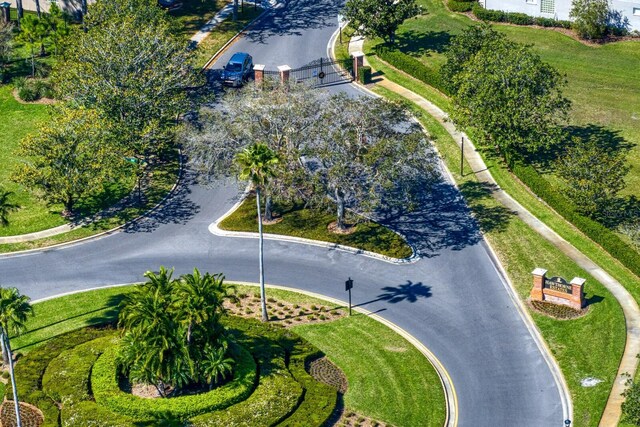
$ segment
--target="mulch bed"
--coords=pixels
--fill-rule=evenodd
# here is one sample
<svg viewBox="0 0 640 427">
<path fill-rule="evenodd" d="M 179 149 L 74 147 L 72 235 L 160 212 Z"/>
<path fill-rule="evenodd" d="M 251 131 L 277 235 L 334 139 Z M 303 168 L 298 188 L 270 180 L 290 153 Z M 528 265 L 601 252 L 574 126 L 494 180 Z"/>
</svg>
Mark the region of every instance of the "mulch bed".
<svg viewBox="0 0 640 427">
<path fill-rule="evenodd" d="M 346 312 L 346 308 L 332 308 L 327 306 L 314 304 L 295 304 L 283 301 L 280 301 L 268 296 L 268 289 L 267 291 L 267 310 L 270 322 L 279 323 L 286 327 L 294 326 L 300 324 L 325 322 L 335 320 L 345 316 Z M 259 293 L 250 293 L 248 294 L 239 294 L 237 303 L 225 302 L 225 308 L 229 310 L 230 314 L 242 317 L 261 319 L 261 310 Z"/>
<path fill-rule="evenodd" d="M 341 370 L 325 357 L 323 357 L 318 359 L 311 361 L 306 368 L 309 373 L 317 380 L 333 387 L 339 392 L 343 394 L 346 393 L 348 386 L 347 378 Z"/>
<path fill-rule="evenodd" d="M 42 412 L 34 406 L 26 403 L 20 402 L 20 411 L 22 427 L 39 427 L 43 424 L 44 420 Z M 15 412 L 14 402 L 12 401 L 5 400 L 0 407 L 0 426 L 5 427 L 17 427 Z"/>
<path fill-rule="evenodd" d="M 542 301 L 535 301 L 529 300 L 528 303 L 529 307 L 538 312 L 547 316 L 560 320 L 570 320 L 584 316 L 588 312 L 588 307 L 581 310 L 577 310 L 571 307 Z"/>
</svg>

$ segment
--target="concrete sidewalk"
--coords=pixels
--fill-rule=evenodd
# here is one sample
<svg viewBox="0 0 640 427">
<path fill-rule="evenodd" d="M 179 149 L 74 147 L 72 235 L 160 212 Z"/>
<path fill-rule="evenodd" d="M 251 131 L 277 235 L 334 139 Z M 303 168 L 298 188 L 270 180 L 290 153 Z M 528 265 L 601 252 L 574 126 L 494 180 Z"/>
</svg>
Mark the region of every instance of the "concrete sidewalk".
<svg viewBox="0 0 640 427">
<path fill-rule="evenodd" d="M 621 405 L 624 400 L 621 394 L 626 388 L 625 383 L 627 379 L 626 372 L 633 377 L 638 366 L 638 359 L 636 355 L 640 353 L 640 308 L 629 292 L 616 280 L 603 269 L 538 219 L 498 186 L 472 142 L 466 134 L 457 130 L 444 111 L 429 101 L 404 87 L 397 84 L 381 76 L 375 84 L 394 92 L 413 102 L 432 116 L 441 124 L 459 145 L 463 136 L 467 142 L 464 146 L 464 156 L 474 172 L 478 180 L 496 187 L 493 196 L 528 225 L 594 277 L 612 293 L 622 307 L 626 322 L 626 332 L 627 336 L 625 348 L 604 412 L 599 425 L 605 427 L 618 425 L 621 415 Z M 364 38 L 360 37 L 353 37 L 349 46 L 349 53 L 363 51 Z"/>
</svg>

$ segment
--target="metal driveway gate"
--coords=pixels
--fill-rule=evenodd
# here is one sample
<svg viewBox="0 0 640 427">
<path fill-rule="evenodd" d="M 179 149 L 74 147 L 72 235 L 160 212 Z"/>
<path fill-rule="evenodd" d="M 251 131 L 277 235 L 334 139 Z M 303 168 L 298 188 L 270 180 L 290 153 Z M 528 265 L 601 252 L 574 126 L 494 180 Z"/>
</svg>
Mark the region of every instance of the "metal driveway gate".
<svg viewBox="0 0 640 427">
<path fill-rule="evenodd" d="M 350 69 L 352 60 L 340 60 L 334 61 L 327 58 L 321 58 L 313 61 L 309 64 L 296 69 L 291 69 L 289 77 L 292 81 L 309 83 L 314 86 L 320 86 L 345 82 L 351 82 L 353 79 Z"/>
</svg>

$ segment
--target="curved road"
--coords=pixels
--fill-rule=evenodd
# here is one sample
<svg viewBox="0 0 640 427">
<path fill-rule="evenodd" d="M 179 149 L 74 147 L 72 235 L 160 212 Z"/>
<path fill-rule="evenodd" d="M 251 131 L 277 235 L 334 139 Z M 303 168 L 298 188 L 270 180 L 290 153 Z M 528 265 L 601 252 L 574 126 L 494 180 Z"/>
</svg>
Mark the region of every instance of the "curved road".
<svg viewBox="0 0 640 427">
<path fill-rule="evenodd" d="M 563 417 L 559 392 L 549 369 L 509 295 L 481 236 L 454 187 L 443 181 L 424 197 L 422 208 L 412 213 L 388 212 L 383 220 L 403 233 L 419 248 L 423 259 L 411 265 L 395 265 L 363 256 L 301 244 L 265 241 L 266 282 L 294 287 L 344 299 L 343 282 L 349 276 L 354 279 L 353 301 L 399 325 L 427 346 L 439 359 L 450 374 L 458 396 L 459 426 L 561 426 Z M 187 176 L 179 190 L 164 207 L 140 222 L 126 227 L 124 231 L 83 243 L 26 254 L 0 257 L 0 275 L 3 286 L 15 286 L 34 299 L 96 286 L 140 281 L 144 271 L 163 265 L 175 267 L 178 275 L 196 268 L 212 272 L 224 272 L 230 281 L 257 281 L 257 240 L 215 237 L 208 232 L 209 224 L 228 210 L 238 198 L 239 188 L 234 184 L 206 188 L 193 184 Z M 327 42 L 336 27 L 337 4 L 331 1 L 291 0 L 256 24 L 232 49 L 251 52 L 256 63 L 263 63 L 273 70 L 278 65 L 301 66 L 325 54 Z M 333 88 L 354 91 L 349 84 Z M 225 53 L 218 62 L 225 63 L 230 53 Z"/>
</svg>

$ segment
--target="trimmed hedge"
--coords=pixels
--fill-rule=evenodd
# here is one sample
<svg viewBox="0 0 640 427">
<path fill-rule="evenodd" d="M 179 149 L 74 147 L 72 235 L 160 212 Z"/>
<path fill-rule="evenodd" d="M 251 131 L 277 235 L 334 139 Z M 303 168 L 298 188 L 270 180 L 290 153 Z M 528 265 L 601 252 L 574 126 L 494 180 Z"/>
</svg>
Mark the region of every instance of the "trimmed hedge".
<svg viewBox="0 0 640 427">
<path fill-rule="evenodd" d="M 93 365 L 100 355 L 109 347 L 117 343 L 117 338 L 113 335 L 96 339 L 77 346 L 72 349 L 62 352 L 50 362 L 42 379 L 42 390 L 57 403 L 63 406 L 77 402 L 90 400 L 92 396 L 89 384 L 89 376 Z"/>
<path fill-rule="evenodd" d="M 466 12 L 471 11 L 473 6 L 473 2 L 456 0 L 448 0 L 447 5 L 450 10 L 454 12 Z"/>
<path fill-rule="evenodd" d="M 450 94 L 444 83 L 439 73 L 433 71 L 426 67 L 418 60 L 398 50 L 385 45 L 378 45 L 375 50 L 376 55 L 393 66 L 403 71 L 421 81 L 436 88 L 446 94 Z"/>
<path fill-rule="evenodd" d="M 222 409 L 241 401 L 252 393 L 256 379 L 256 364 L 250 353 L 245 349 L 240 347 L 239 355 L 236 361 L 233 380 L 209 392 L 161 399 L 146 399 L 125 392 L 120 389 L 118 382 L 118 368 L 116 360 L 118 345 L 113 345 L 105 350 L 95 363 L 91 373 L 92 388 L 96 402 L 120 414 L 142 419 L 158 419 L 163 417 L 184 419 L 207 412 Z"/>
<path fill-rule="evenodd" d="M 369 66 L 362 66 L 359 70 L 359 82 L 362 84 L 367 84 L 371 82 L 371 67 Z"/>
<path fill-rule="evenodd" d="M 305 348 L 302 354 L 292 356 L 290 362 L 289 368 L 294 377 L 303 387 L 305 391 L 304 399 L 296 411 L 288 418 L 283 421 L 280 425 L 284 427 L 305 427 L 310 425 L 321 426 L 325 424 L 332 414 L 337 402 L 337 390 L 326 384 L 318 381 L 314 378 L 306 371 L 305 366 L 306 362 L 321 357 L 321 353 L 310 348 Z"/>
<path fill-rule="evenodd" d="M 61 410 L 61 419 L 63 427 L 131 427 L 136 426 L 151 425 L 150 423 L 146 423 L 137 422 L 129 417 L 115 413 L 93 401 L 82 401 L 69 405 L 63 406 Z"/>
<path fill-rule="evenodd" d="M 541 198 L 563 217 L 617 259 L 636 275 L 640 276 L 640 254 L 613 232 L 601 224 L 577 212 L 573 206 L 572 202 L 550 184 L 531 166 L 516 164 L 511 168 L 515 175 L 528 186 L 531 191 Z"/>
<path fill-rule="evenodd" d="M 36 406 L 41 410 L 44 416 L 43 427 L 49 427 L 58 426 L 59 410 L 55 403 L 41 388 L 41 382 L 46 369 L 50 362 L 62 352 L 91 340 L 113 333 L 113 329 L 85 328 L 62 335 L 42 346 L 33 350 L 19 360 L 15 367 L 15 374 L 18 379 L 18 393 L 20 400 Z M 6 387 L 5 398 L 13 400 L 11 387 Z"/>
<path fill-rule="evenodd" d="M 524 13 L 512 12 L 508 12 L 497 10 L 486 9 L 477 3 L 471 9 L 474 15 L 479 19 L 485 21 L 509 23 L 516 25 L 538 25 L 546 27 L 556 27 L 560 28 L 571 29 L 571 21 L 563 20 L 556 20 L 548 18 L 538 17 L 533 17 Z"/>
</svg>

